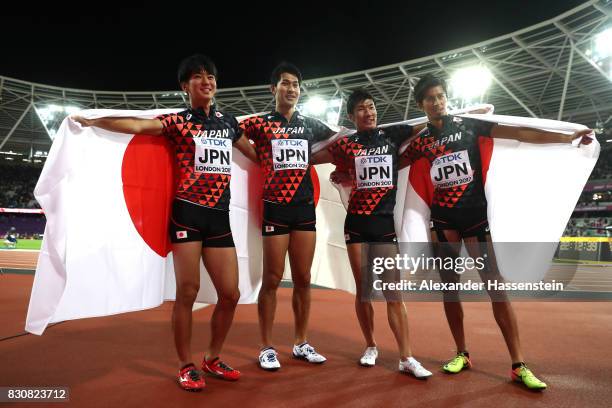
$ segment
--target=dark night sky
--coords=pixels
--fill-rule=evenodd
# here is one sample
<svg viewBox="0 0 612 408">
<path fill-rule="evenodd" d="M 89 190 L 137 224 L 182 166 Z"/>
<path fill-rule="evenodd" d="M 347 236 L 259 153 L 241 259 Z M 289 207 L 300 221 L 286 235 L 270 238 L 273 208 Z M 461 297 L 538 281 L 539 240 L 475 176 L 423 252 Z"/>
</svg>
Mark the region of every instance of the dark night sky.
<svg viewBox="0 0 612 408">
<path fill-rule="evenodd" d="M 215 60 L 219 70 L 219 88 L 267 84 L 270 70 L 282 59 L 290 60 L 300 67 L 306 79 L 343 73 L 395 63 L 471 44 L 521 29 L 558 15 L 582 3 L 578 0 L 532 1 L 467 1 L 447 2 L 429 1 L 413 6 L 408 1 L 386 2 L 354 1 L 348 6 L 329 1 L 320 6 L 304 1 L 292 8 L 267 2 L 236 12 L 238 5 L 221 10 L 211 2 L 179 2 L 146 13 L 135 9 L 120 9 L 111 14 L 95 14 L 111 9 L 102 5 L 96 12 L 71 17 L 67 12 L 33 16 L 6 11 L 0 19 L 0 33 L 3 39 L 0 75 L 52 85 L 86 89 L 141 91 L 177 89 L 176 68 L 181 58 L 196 52 L 208 54 Z"/>
</svg>

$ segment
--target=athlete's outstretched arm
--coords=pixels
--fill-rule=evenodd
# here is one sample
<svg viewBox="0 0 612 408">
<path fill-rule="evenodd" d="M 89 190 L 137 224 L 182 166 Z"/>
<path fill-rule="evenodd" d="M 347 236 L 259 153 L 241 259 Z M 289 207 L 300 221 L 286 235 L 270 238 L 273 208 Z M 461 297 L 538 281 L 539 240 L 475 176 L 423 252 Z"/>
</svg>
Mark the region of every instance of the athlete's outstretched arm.
<svg viewBox="0 0 612 408">
<path fill-rule="evenodd" d="M 524 142 L 537 144 L 556 143 L 570 143 L 577 138 L 581 138 L 580 143 L 587 145 L 591 143 L 592 139 L 586 136 L 592 132 L 591 128 L 577 131 L 570 135 L 525 127 L 519 127 L 500 125 L 494 125 L 491 130 L 491 137 L 495 138 L 512 139 Z"/>
<path fill-rule="evenodd" d="M 253 144 L 249 140 L 244 134 L 232 145 L 235 147 L 246 157 L 255 163 L 259 163 L 259 160 Z"/>
<path fill-rule="evenodd" d="M 331 153 L 328 149 L 324 149 L 312 155 L 311 160 L 310 159 L 311 164 L 317 164 L 330 163 L 333 161 L 333 157 Z"/>
<path fill-rule="evenodd" d="M 146 119 L 130 117 L 108 117 L 93 119 L 87 119 L 78 115 L 74 115 L 70 118 L 85 127 L 98 127 L 107 130 L 121 133 L 134 134 L 145 134 L 157 136 L 162 134 L 163 126 L 162 122 L 157 119 Z"/>
</svg>

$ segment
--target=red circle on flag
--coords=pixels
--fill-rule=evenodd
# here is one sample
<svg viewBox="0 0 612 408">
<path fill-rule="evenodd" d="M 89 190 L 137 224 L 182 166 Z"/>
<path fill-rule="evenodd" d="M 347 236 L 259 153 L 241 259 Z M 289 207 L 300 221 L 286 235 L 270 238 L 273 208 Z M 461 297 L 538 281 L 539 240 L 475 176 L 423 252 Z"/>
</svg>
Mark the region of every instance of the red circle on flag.
<svg viewBox="0 0 612 408">
<path fill-rule="evenodd" d="M 174 169 L 174 153 L 172 147 L 167 139 L 159 136 L 139 135 L 134 135 L 125 151 L 122 164 L 122 177 L 124 198 L 132 221 L 139 234 L 149 247 L 160 256 L 166 257 L 170 250 L 168 227 L 175 185 L 173 169 Z"/>
</svg>

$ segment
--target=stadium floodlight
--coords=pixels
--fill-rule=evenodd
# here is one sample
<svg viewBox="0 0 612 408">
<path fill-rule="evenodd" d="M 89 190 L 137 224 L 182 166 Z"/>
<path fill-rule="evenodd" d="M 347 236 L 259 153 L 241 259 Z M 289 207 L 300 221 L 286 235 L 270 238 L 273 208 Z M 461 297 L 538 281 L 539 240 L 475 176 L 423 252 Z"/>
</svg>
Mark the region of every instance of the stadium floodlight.
<svg viewBox="0 0 612 408">
<path fill-rule="evenodd" d="M 304 106 L 304 113 L 313 115 L 318 116 L 324 113 L 328 105 L 326 101 L 319 96 L 312 96 L 307 101 Z"/>
<path fill-rule="evenodd" d="M 612 27 L 608 27 L 593 37 L 591 44 L 591 48 L 586 50 L 588 56 L 608 74 L 608 78 L 612 81 Z"/>
<path fill-rule="evenodd" d="M 595 58 L 604 59 L 612 56 L 612 27 L 611 27 L 604 30 L 598 34 L 594 38 L 594 48 L 593 53 Z"/>
<path fill-rule="evenodd" d="M 65 117 L 81 110 L 79 107 L 70 105 L 63 105 L 49 104 L 42 107 L 36 107 L 36 111 L 49 136 L 52 140 L 57 132 L 61 123 Z"/>
<path fill-rule="evenodd" d="M 342 98 L 337 98 L 325 99 L 324 97 L 317 95 L 312 95 L 305 103 L 297 108 L 305 115 L 316 118 L 333 125 L 337 125 L 340 117 L 340 112 L 342 104 Z"/>
<path fill-rule="evenodd" d="M 330 107 L 340 107 L 342 103 L 342 99 L 338 98 L 334 98 L 334 99 L 329 100 L 328 105 Z"/>
<path fill-rule="evenodd" d="M 484 66 L 479 65 L 462 68 L 458 70 L 452 75 L 449 83 L 451 91 L 453 97 L 466 101 L 472 100 L 476 98 L 480 98 L 489 87 L 492 79 L 492 73 Z"/>
</svg>

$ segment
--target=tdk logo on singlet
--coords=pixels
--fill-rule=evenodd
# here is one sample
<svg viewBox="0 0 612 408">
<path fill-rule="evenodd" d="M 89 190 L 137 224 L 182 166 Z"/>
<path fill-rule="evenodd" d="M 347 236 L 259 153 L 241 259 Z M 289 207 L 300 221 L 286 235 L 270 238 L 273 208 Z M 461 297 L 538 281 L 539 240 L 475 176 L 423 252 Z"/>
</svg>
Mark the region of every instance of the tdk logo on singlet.
<svg viewBox="0 0 612 408">
<path fill-rule="evenodd" d="M 286 146 L 298 147 L 302 147 L 306 144 L 306 140 L 300 139 L 279 139 L 276 141 L 276 145 L 285 147 Z"/>
<path fill-rule="evenodd" d="M 458 152 L 456 153 L 451 153 L 444 156 L 438 158 L 434 160 L 433 165 L 438 165 L 447 163 L 455 161 L 461 161 L 462 159 L 462 153 L 464 152 Z"/>
<path fill-rule="evenodd" d="M 276 134 L 282 133 L 283 134 L 304 134 L 305 129 L 302 125 L 302 127 L 283 127 L 276 129 L 273 130 L 273 133 Z"/>
<path fill-rule="evenodd" d="M 361 164 L 387 164 L 390 156 L 388 155 L 384 155 L 386 156 L 376 156 L 362 157 L 360 160 Z"/>
</svg>

